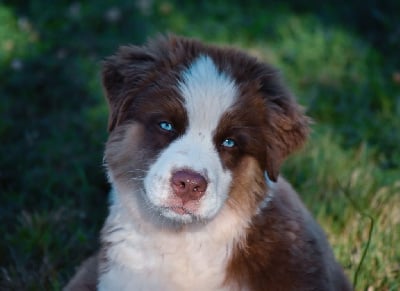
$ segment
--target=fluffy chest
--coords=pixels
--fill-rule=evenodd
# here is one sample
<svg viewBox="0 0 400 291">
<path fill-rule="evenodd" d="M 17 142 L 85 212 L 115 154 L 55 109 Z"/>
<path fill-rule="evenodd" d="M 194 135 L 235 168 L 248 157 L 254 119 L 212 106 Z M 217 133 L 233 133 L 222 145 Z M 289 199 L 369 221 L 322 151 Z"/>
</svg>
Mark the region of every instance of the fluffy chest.
<svg viewBox="0 0 400 291">
<path fill-rule="evenodd" d="M 105 250 L 107 261 L 106 271 L 100 277 L 98 290 L 172 290 L 176 291 L 183 290 L 233 290 L 225 285 L 226 269 L 232 249 L 233 241 L 226 238 L 233 237 L 225 231 L 215 229 L 212 225 L 189 232 L 178 233 L 152 232 L 145 232 L 141 229 L 130 226 L 119 224 L 114 227 L 115 231 L 110 232 L 103 240 L 108 246 Z M 225 225 L 228 229 L 232 230 L 231 226 Z"/>
<path fill-rule="evenodd" d="M 109 250 L 110 257 L 116 260 L 112 263 L 116 266 L 104 277 L 109 277 L 111 283 L 114 287 L 110 289 L 131 290 L 134 285 L 135 290 L 215 290 L 222 289 L 222 284 L 225 276 L 226 254 L 223 250 L 211 250 L 208 253 L 205 246 L 199 245 L 190 245 L 178 244 L 174 246 L 148 245 L 144 244 L 137 244 L 135 248 L 127 244 L 123 244 L 119 246 Z"/>
</svg>

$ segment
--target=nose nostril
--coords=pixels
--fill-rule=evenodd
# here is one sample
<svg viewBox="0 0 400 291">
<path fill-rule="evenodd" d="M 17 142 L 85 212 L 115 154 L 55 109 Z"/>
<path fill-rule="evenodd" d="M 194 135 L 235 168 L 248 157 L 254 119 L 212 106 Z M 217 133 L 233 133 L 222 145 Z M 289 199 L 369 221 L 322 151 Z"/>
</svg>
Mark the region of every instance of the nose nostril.
<svg viewBox="0 0 400 291">
<path fill-rule="evenodd" d="M 187 170 L 181 170 L 174 172 L 171 178 L 171 186 L 175 195 L 181 198 L 185 202 L 192 200 L 197 200 L 201 198 L 204 194 L 207 188 L 207 182 L 205 178 L 199 173 L 193 171 Z"/>
</svg>

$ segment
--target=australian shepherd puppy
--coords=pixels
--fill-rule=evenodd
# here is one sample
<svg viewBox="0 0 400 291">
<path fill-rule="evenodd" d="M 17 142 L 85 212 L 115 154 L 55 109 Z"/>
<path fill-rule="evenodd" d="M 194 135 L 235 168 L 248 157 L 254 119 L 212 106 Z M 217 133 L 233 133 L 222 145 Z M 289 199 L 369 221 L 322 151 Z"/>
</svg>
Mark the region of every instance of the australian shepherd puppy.
<svg viewBox="0 0 400 291">
<path fill-rule="evenodd" d="M 101 235 L 101 249 L 98 255 L 88 261 L 66 288 L 72 290 L 91 286 L 100 290 L 155 290 L 172 291 L 195 290 L 295 290 L 351 290 L 351 286 L 333 255 L 324 233 L 308 212 L 293 189 L 279 174 L 280 166 L 287 156 L 302 145 L 307 137 L 309 120 L 281 81 L 275 69 L 238 50 L 206 45 L 198 41 L 174 36 L 156 38 L 143 47 L 125 46 L 103 63 L 102 79 L 110 110 L 109 127 L 110 133 L 105 152 L 105 161 L 108 177 L 112 186 L 110 211 Z"/>
</svg>

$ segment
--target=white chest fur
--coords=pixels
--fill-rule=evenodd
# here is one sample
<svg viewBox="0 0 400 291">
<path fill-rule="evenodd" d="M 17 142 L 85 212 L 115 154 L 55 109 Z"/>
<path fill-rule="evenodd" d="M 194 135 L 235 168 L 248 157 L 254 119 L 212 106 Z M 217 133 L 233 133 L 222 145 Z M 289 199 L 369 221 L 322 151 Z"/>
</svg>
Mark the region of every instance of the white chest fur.
<svg viewBox="0 0 400 291">
<path fill-rule="evenodd" d="M 111 230 L 102 240 L 111 246 L 106 249 L 106 255 L 108 262 L 107 271 L 100 276 L 99 283 L 99 290 L 164 290 L 168 291 L 191 290 L 233 290 L 227 286 L 224 286 L 225 272 L 234 241 L 240 238 L 244 228 L 238 229 L 236 216 L 228 209 L 222 209 L 215 219 L 218 223 L 211 222 L 195 230 L 179 232 L 163 231 L 159 229 L 155 231 L 148 228 L 148 224 L 137 217 L 131 217 L 119 201 L 115 201 L 105 226 Z"/>
</svg>

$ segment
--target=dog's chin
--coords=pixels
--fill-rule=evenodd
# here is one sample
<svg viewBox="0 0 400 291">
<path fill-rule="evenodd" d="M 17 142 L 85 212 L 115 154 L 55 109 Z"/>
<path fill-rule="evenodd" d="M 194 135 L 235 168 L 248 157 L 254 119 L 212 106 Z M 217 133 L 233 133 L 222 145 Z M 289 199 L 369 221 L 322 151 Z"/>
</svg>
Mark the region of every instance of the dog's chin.
<svg viewBox="0 0 400 291">
<path fill-rule="evenodd" d="M 199 213 L 190 209 L 183 207 L 167 205 L 155 205 L 151 203 L 151 210 L 154 214 L 152 215 L 153 219 L 156 218 L 161 225 L 166 226 L 170 225 L 173 227 L 187 225 L 187 226 L 191 225 L 195 226 L 196 225 L 202 225 L 206 224 L 213 219 L 214 215 L 209 215 L 210 213 L 205 214 Z"/>
<path fill-rule="evenodd" d="M 209 207 L 206 211 L 202 210 L 196 204 L 198 203 L 188 203 L 188 205 L 180 205 L 180 203 L 174 203 L 170 201 L 166 202 L 159 201 L 158 199 L 151 199 L 153 198 L 150 191 L 145 191 L 143 187 L 139 195 L 134 195 L 138 198 L 137 202 L 139 207 L 137 209 L 146 217 L 155 224 L 165 227 L 170 225 L 173 227 L 187 225 L 202 225 L 206 224 L 216 216 L 220 209 L 217 205 L 213 205 L 213 207 Z"/>
<path fill-rule="evenodd" d="M 198 215 L 194 213 L 192 213 L 188 210 L 183 207 L 161 207 L 160 210 L 160 215 L 165 219 L 170 221 L 175 224 L 190 224 L 205 221 L 205 219 Z"/>
</svg>

